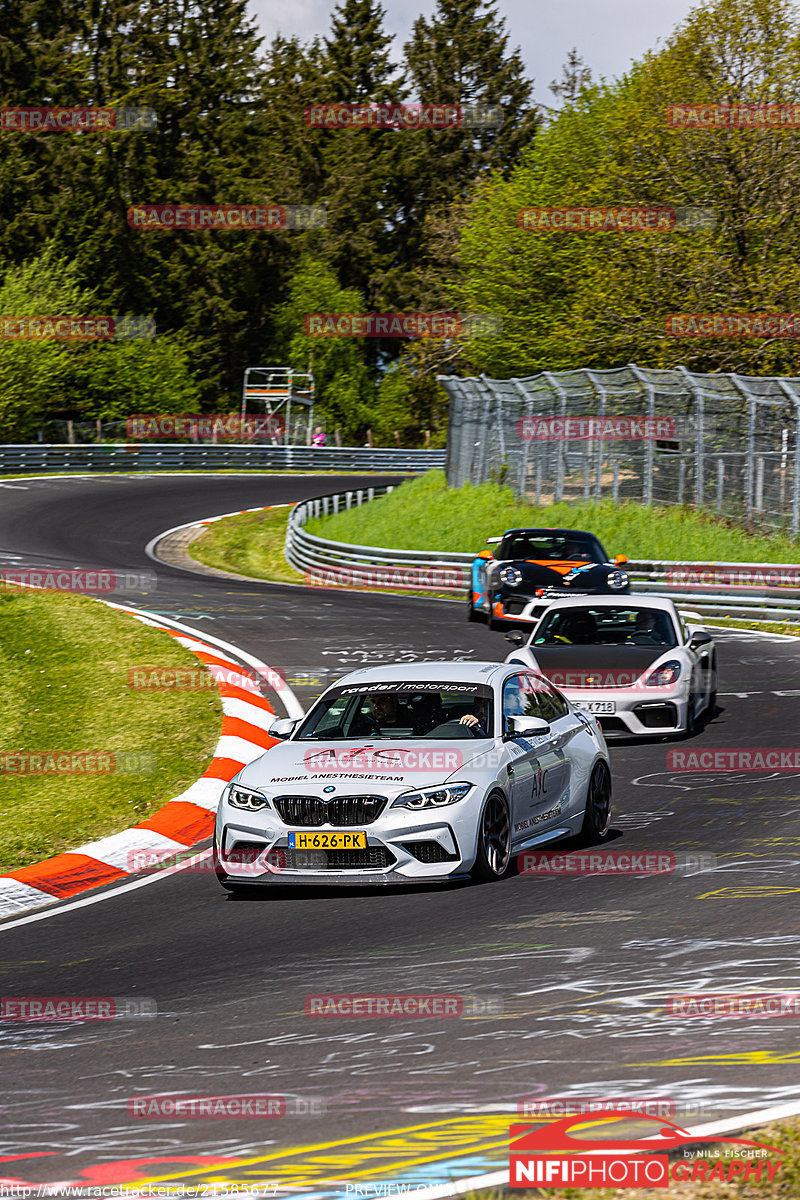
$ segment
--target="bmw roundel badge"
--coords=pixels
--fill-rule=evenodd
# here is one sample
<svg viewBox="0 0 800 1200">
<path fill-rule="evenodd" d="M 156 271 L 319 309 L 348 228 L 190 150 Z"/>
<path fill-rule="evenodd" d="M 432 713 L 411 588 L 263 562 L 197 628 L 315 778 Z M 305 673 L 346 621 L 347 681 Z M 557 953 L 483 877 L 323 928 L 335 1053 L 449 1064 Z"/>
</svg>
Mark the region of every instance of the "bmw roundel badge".
<svg viewBox="0 0 800 1200">
<path fill-rule="evenodd" d="M 330 785 L 323 788 L 323 793 L 328 794 L 335 792 L 335 787 Z"/>
</svg>

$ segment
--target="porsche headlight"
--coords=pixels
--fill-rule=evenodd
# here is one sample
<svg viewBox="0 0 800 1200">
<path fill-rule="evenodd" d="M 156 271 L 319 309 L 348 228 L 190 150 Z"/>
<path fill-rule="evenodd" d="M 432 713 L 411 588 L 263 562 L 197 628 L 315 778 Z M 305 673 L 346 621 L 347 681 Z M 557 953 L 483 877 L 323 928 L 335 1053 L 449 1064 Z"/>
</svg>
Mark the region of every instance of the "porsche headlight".
<svg viewBox="0 0 800 1200">
<path fill-rule="evenodd" d="M 626 587 L 629 582 L 629 578 L 627 574 L 618 570 L 608 573 L 606 581 L 609 588 L 616 590 Z"/>
<path fill-rule="evenodd" d="M 258 811 L 270 807 L 269 801 L 263 794 L 255 790 L 232 782 L 229 788 L 227 798 L 229 803 L 234 807 L 248 811 Z"/>
<path fill-rule="evenodd" d="M 647 677 L 646 682 L 647 686 L 672 686 L 678 679 L 681 672 L 681 663 L 676 660 L 670 660 L 660 666 Z"/>
<path fill-rule="evenodd" d="M 414 810 L 443 807 L 463 799 L 474 786 L 469 783 L 458 783 L 451 785 L 447 785 L 437 788 L 423 789 L 402 794 L 393 803 L 392 807 L 404 807 Z"/>
<path fill-rule="evenodd" d="M 508 567 L 501 570 L 499 577 L 502 582 L 508 586 L 516 587 L 522 582 L 522 573 L 516 568 L 512 567 Z"/>
</svg>

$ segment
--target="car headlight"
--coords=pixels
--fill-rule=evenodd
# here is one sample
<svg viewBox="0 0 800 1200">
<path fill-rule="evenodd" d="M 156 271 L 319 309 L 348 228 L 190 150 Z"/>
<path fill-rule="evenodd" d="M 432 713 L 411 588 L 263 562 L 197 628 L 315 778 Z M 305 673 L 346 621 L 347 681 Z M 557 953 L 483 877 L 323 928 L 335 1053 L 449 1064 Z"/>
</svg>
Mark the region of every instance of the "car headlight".
<svg viewBox="0 0 800 1200">
<path fill-rule="evenodd" d="M 227 800 L 234 807 L 248 811 L 256 811 L 270 807 L 269 801 L 263 794 L 255 790 L 238 784 L 232 783 L 229 788 Z"/>
<path fill-rule="evenodd" d="M 518 586 L 522 581 L 522 574 L 517 568 L 511 567 L 506 567 L 500 573 L 500 580 L 505 584 L 509 586 Z"/>
<path fill-rule="evenodd" d="M 681 671 L 681 663 L 676 660 L 670 660 L 659 667 L 648 676 L 645 683 L 649 686 L 669 686 L 675 683 L 679 678 Z"/>
<path fill-rule="evenodd" d="M 607 575 L 606 581 L 609 588 L 616 590 L 626 587 L 629 583 L 629 578 L 627 574 L 619 570 L 615 570 Z"/>
<path fill-rule="evenodd" d="M 451 785 L 445 785 L 439 788 L 423 789 L 402 794 L 393 803 L 392 807 L 404 807 L 414 810 L 443 807 L 463 799 L 474 785 L 468 783 L 458 783 Z"/>
</svg>

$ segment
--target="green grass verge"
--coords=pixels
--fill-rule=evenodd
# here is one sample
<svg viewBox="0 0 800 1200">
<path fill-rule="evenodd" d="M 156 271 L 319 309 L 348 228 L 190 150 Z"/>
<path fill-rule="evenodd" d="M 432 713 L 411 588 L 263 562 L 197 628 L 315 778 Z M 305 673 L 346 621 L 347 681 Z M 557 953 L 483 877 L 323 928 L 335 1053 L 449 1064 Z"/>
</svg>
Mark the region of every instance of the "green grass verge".
<svg viewBox="0 0 800 1200">
<path fill-rule="evenodd" d="M 765 1169 L 762 1180 L 757 1182 L 751 1177 L 747 1182 L 685 1181 L 672 1183 L 666 1188 L 585 1189 L 567 1188 L 556 1190 L 535 1188 L 466 1192 L 464 1200 L 552 1200 L 556 1196 L 564 1200 L 797 1200 L 800 1195 L 800 1121 L 793 1119 L 741 1133 L 742 1138 L 778 1148 L 786 1155 L 770 1183 L 768 1173 Z M 722 1160 L 714 1157 L 712 1146 L 711 1153 L 699 1153 L 697 1159 L 709 1158 L 711 1165 Z M 766 1160 L 751 1158 L 752 1163 Z M 671 1162 L 680 1160 L 672 1157 Z"/>
<path fill-rule="evenodd" d="M 188 551 L 193 559 L 207 566 L 274 582 L 303 583 L 304 575 L 291 567 L 284 557 L 284 547 L 290 506 L 268 509 L 263 512 L 237 515 L 212 523 L 190 544 Z"/>
<path fill-rule="evenodd" d="M 189 554 L 196 561 L 205 565 L 266 581 L 307 584 L 306 576 L 292 567 L 284 557 L 286 530 L 290 508 L 283 507 L 258 513 L 235 515 L 209 525 L 188 547 Z M 407 591 L 385 588 L 364 588 L 376 592 L 420 596 L 431 598 L 452 598 L 452 593 Z"/>
<path fill-rule="evenodd" d="M 519 505 L 508 490 L 494 485 L 447 490 L 442 472 L 434 471 L 403 484 L 390 495 L 333 516 L 308 522 L 307 530 L 339 541 L 404 549 L 473 550 L 480 548 L 488 535 L 520 523 L 589 528 L 598 534 L 609 552 L 627 553 L 630 558 L 671 558 L 676 544 L 681 546 L 681 557 L 711 561 L 727 558 L 732 561 L 800 561 L 800 539 L 755 537 L 688 509 L 648 509 L 638 505 L 561 505 L 539 510 Z M 200 563 L 257 579 L 302 584 L 305 576 L 285 562 L 284 549 L 289 507 L 230 517 L 208 526 L 190 546 L 191 557 Z M 800 625 L 729 618 L 713 618 L 714 625 L 800 635 Z M 613 529 L 622 528 L 618 541 Z"/>
<path fill-rule="evenodd" d="M 220 732 L 221 704 L 216 687 L 201 691 L 135 690 L 128 686 L 128 669 L 143 666 L 198 669 L 198 659 L 172 638 L 85 596 L 28 591 L 0 593 L 0 752 L 98 751 L 155 755 L 154 770 L 147 774 L 22 775 L 3 771 L 0 782 L 0 871 L 12 870 L 138 823 L 193 783 L 206 769 Z"/>
<path fill-rule="evenodd" d="M 343 542 L 403 549 L 476 552 L 483 548 L 486 537 L 501 534 L 507 527 L 538 526 L 586 529 L 596 534 L 610 554 L 625 554 L 632 559 L 675 559 L 705 561 L 800 562 L 800 539 L 778 534 L 753 536 L 729 522 L 687 508 L 667 507 L 652 509 L 632 502 L 564 503 L 538 508 L 519 503 L 509 488 L 490 483 L 448 490 L 443 471 L 432 471 L 400 485 L 392 493 L 363 506 L 308 522 L 308 532 Z"/>
</svg>

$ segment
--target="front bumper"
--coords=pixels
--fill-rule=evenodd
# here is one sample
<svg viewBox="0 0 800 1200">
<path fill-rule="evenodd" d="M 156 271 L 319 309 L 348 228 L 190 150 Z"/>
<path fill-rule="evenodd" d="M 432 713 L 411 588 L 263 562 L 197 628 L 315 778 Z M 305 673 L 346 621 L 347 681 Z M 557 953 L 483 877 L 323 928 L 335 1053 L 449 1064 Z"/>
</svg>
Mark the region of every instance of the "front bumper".
<svg viewBox="0 0 800 1200">
<path fill-rule="evenodd" d="M 596 689 L 578 689 L 562 688 L 563 693 L 579 708 L 588 708 L 597 718 L 605 738 L 609 740 L 615 737 L 650 737 L 682 733 L 686 728 L 688 708 L 688 696 L 683 689 L 665 687 L 642 690 L 610 689 L 600 692 Z M 611 704 L 615 707 L 613 713 L 591 707 L 593 705 L 605 706 Z"/>
<path fill-rule="evenodd" d="M 618 595 L 623 596 L 629 594 L 629 587 L 613 591 L 583 590 L 571 588 L 548 587 L 541 596 L 533 595 L 514 589 L 504 590 L 495 595 L 492 605 L 492 614 L 495 620 L 517 623 L 536 623 L 546 608 L 556 600 L 570 598 L 597 595 Z"/>
<path fill-rule="evenodd" d="M 366 833 L 367 850 L 295 850 L 288 846 L 289 833 L 352 832 L 352 828 L 326 826 L 319 828 L 285 824 L 272 807 L 255 816 L 221 801 L 214 842 L 221 859 L 220 876 L 235 884 L 300 884 L 341 883 L 370 885 L 445 881 L 464 876 L 475 862 L 477 818 L 483 798 L 474 795 L 445 808 L 413 811 L 387 806 L 376 820 L 357 827 Z"/>
</svg>

